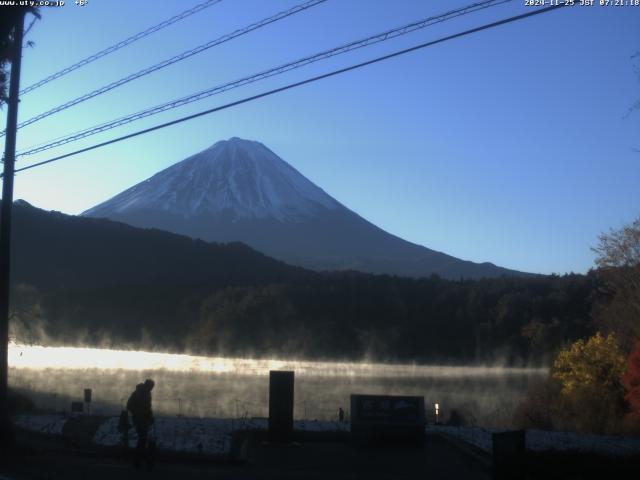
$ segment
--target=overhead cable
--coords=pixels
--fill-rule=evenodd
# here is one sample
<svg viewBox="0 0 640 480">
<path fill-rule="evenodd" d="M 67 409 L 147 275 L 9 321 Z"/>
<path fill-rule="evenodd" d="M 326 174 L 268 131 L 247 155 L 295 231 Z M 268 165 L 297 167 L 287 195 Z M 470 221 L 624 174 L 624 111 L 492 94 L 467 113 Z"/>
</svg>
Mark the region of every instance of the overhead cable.
<svg viewBox="0 0 640 480">
<path fill-rule="evenodd" d="M 16 173 L 54 162 L 148 133 L 203 116 L 253 101 L 301 86 L 377 63 L 441 43 L 495 27 L 552 11 L 573 4 L 562 3 L 555 5 L 533 10 L 526 13 L 510 17 L 424 43 L 363 62 L 313 77 L 281 87 L 248 97 L 220 106 L 183 117 L 103 142 L 39 162 L 16 169 Z"/>
<path fill-rule="evenodd" d="M 172 57 L 156 64 L 138 71 L 132 74 L 103 86 L 37 115 L 18 124 L 18 128 L 24 127 L 97 96 L 103 94 L 127 83 L 173 64 L 238 37 L 295 14 L 306 10 L 319 4 L 326 2 L 328 0 L 309 0 L 306 2 L 298 5 L 245 27 Z M 0 136 L 5 134 L 4 130 Z"/>
<path fill-rule="evenodd" d="M 31 155 L 75 141 L 175 108 L 182 106 L 249 84 L 305 66 L 313 63 L 377 43 L 386 41 L 417 30 L 480 10 L 506 3 L 514 0 L 487 0 L 453 10 L 355 41 L 263 71 L 226 83 L 125 116 L 54 139 L 20 152 L 18 156 Z"/>
<path fill-rule="evenodd" d="M 222 1 L 223 0 L 208 0 L 191 8 L 162 22 L 106 48 L 79 61 L 27 87 L 20 91 L 20 95 L 24 95 L 46 84 L 82 67 L 118 50 L 132 43 L 173 24 Z"/>
</svg>

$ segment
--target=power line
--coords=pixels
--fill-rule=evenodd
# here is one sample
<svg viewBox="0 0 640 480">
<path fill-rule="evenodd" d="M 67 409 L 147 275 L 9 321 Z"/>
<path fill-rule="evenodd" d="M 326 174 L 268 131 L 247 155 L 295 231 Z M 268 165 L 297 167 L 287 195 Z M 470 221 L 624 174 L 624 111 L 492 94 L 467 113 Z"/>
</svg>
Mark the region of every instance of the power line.
<svg viewBox="0 0 640 480">
<path fill-rule="evenodd" d="M 143 69 L 128 76 L 115 81 L 51 109 L 35 116 L 18 124 L 18 129 L 26 126 L 85 101 L 107 92 L 132 81 L 195 55 L 216 46 L 280 20 L 308 9 L 327 1 L 328 0 L 309 0 L 306 2 L 298 5 L 228 34 L 172 57 L 152 66 Z"/>
<path fill-rule="evenodd" d="M 223 0 L 208 0 L 193 7 L 158 24 L 125 39 L 113 45 L 79 61 L 27 87 L 20 91 L 20 95 L 24 95 L 40 87 L 73 71 L 97 60 L 151 34 L 156 32 L 220 2 Z"/>
<path fill-rule="evenodd" d="M 174 100 L 125 116 L 51 140 L 45 143 L 34 146 L 18 154 L 18 156 L 31 155 L 37 153 L 85 138 L 129 123 L 191 103 L 280 74 L 329 58 L 377 43 L 386 41 L 448 20 L 484 9 L 513 1 L 514 0 L 487 0 L 476 3 L 399 27 L 355 41 L 263 71 Z"/>
<path fill-rule="evenodd" d="M 569 4 L 564 3 L 530 11 L 520 15 L 514 16 L 467 30 L 382 56 L 366 61 L 287 85 L 220 106 L 190 115 L 129 134 L 65 154 L 43 161 L 32 164 L 15 170 L 16 173 L 54 162 L 89 151 L 177 124 L 249 102 L 278 93 L 321 80 L 393 58 L 428 47 L 454 39 L 513 22 L 568 6 Z"/>
</svg>

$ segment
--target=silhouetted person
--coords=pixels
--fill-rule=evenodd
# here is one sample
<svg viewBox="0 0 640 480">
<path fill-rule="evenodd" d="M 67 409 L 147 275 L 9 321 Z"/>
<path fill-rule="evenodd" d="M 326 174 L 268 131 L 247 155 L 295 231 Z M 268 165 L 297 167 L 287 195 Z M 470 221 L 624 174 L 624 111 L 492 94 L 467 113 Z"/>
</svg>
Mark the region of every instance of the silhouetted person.
<svg viewBox="0 0 640 480">
<path fill-rule="evenodd" d="M 339 407 L 338 418 L 339 418 L 339 422 L 342 423 L 344 422 L 344 411 L 342 407 Z"/>
<path fill-rule="evenodd" d="M 138 437 L 138 441 L 134 458 L 134 466 L 139 467 L 144 459 L 148 468 L 153 468 L 153 458 L 155 442 L 149 444 L 149 431 L 154 422 L 152 407 L 151 392 L 155 384 L 150 378 L 144 381 L 146 382 L 137 385 L 136 390 L 132 393 L 127 402 L 127 409 L 132 413 L 132 421 Z"/>
<path fill-rule="evenodd" d="M 129 432 L 130 426 L 129 421 L 128 414 L 126 410 L 122 410 L 119 420 L 118 425 L 118 431 L 122 434 L 121 441 L 123 449 L 123 454 L 127 459 L 128 455 L 129 437 Z"/>
</svg>

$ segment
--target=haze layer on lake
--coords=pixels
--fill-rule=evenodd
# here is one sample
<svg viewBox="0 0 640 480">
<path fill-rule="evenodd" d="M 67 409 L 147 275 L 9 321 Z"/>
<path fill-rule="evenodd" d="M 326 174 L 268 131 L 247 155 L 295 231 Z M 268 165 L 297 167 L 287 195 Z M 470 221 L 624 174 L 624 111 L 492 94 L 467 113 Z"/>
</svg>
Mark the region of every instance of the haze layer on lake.
<svg viewBox="0 0 640 480">
<path fill-rule="evenodd" d="M 261 359 L 198 356 L 127 350 L 67 347 L 52 347 L 9 344 L 10 386 L 30 396 L 40 409 L 52 411 L 69 411 L 71 401 L 82 401 L 84 388 L 92 388 L 92 412 L 98 414 L 118 414 L 135 386 L 146 378 L 154 378 L 153 404 L 156 414 L 204 417 L 267 417 L 268 410 L 269 370 L 291 370 L 295 372 L 295 419 L 336 420 L 338 408 L 342 407 L 348 412 L 350 394 L 415 395 L 424 396 L 428 421 L 434 422 L 434 403 L 440 404 L 440 421 L 446 421 L 455 409 L 470 423 L 491 427 L 510 426 L 517 405 L 526 395 L 529 385 L 547 374 L 547 369 L 480 366 L 413 365 L 360 362 L 324 362 L 303 360 Z"/>
</svg>

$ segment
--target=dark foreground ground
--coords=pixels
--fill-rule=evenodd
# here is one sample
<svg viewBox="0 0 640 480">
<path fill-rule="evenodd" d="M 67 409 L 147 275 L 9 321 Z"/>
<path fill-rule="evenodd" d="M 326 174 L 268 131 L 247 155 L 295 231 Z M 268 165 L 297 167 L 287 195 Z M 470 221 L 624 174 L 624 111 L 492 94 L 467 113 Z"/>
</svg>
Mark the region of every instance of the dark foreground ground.
<svg viewBox="0 0 640 480">
<path fill-rule="evenodd" d="M 98 447 L 64 438 L 17 431 L 17 448 L 8 456 L 0 454 L 0 480 L 54 479 L 73 480 L 177 479 L 182 480 L 207 478 L 240 480 L 245 479 L 434 479 L 520 479 L 537 480 L 560 479 L 565 480 L 635 478 L 640 470 L 640 458 L 603 458 L 592 455 L 552 452 L 528 455 L 517 471 L 499 475 L 491 465 L 491 458 L 468 445 L 437 434 L 428 434 L 424 445 L 366 446 L 351 443 L 347 435 L 304 434 L 298 436 L 295 443 L 287 446 L 269 445 L 265 440 L 266 432 L 239 433 L 234 441 L 240 444 L 235 459 L 215 459 L 159 452 L 154 471 L 134 469 L 121 450 Z"/>
<path fill-rule="evenodd" d="M 274 446 L 266 444 L 260 436 L 249 435 L 243 450 L 244 458 L 240 460 L 216 461 L 184 457 L 167 456 L 160 453 L 154 471 L 134 469 L 119 451 L 75 446 L 54 438 L 19 431 L 17 452 L 0 469 L 0 480 L 48 479 L 117 480 L 151 478 L 159 480 L 168 479 L 188 480 L 197 478 L 236 479 L 399 479 L 409 478 L 450 479 L 488 479 L 487 467 L 437 436 L 429 436 L 423 446 L 363 446 L 353 445 L 345 439 L 335 438 L 302 439 L 291 446 Z"/>
</svg>

